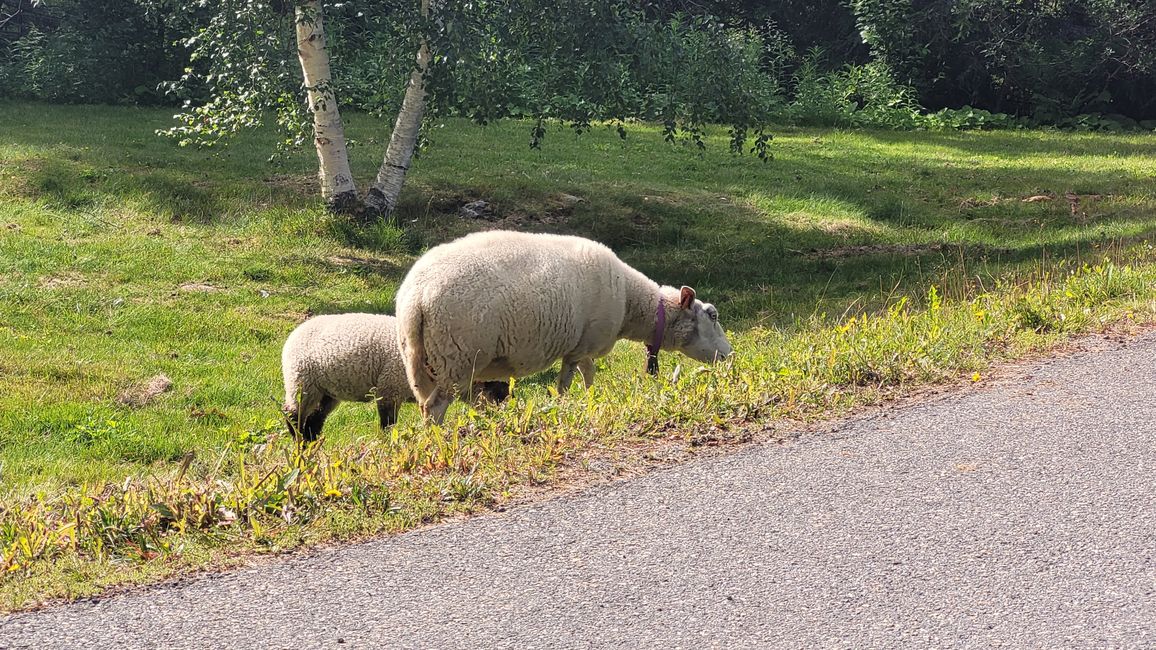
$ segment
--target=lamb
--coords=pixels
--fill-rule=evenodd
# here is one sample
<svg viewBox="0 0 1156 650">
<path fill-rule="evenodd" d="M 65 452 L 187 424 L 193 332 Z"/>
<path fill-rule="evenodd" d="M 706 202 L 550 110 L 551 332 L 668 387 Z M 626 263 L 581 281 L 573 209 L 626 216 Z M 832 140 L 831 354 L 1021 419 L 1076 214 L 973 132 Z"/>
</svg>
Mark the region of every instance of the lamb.
<svg viewBox="0 0 1156 650">
<path fill-rule="evenodd" d="M 559 392 L 567 390 L 578 370 L 588 388 L 594 380 L 594 359 L 608 354 L 618 338 L 647 342 L 649 373 L 657 373 L 657 354 L 664 346 L 703 362 L 711 363 L 729 356 L 733 350 L 719 322 L 715 306 L 699 301 L 693 288 L 661 286 L 623 262 L 608 247 L 582 237 L 487 230 L 432 248 L 415 263 L 400 287 L 396 298 L 398 337 L 409 383 L 425 418 L 441 422 L 454 395 L 471 382 L 523 377 L 546 369 L 560 358 L 563 362 L 557 385 Z"/>
<path fill-rule="evenodd" d="M 282 366 L 286 396 L 283 409 L 292 433 L 309 441 L 316 440 L 327 417 L 341 401 L 376 401 L 381 428 L 385 429 L 396 423 L 400 406 L 404 401 L 413 401 L 396 338 L 397 325 L 393 316 L 359 313 L 318 316 L 307 320 L 291 332 L 282 349 Z M 480 387 L 480 391 L 495 402 L 508 396 L 508 383 L 490 382 Z"/>
</svg>

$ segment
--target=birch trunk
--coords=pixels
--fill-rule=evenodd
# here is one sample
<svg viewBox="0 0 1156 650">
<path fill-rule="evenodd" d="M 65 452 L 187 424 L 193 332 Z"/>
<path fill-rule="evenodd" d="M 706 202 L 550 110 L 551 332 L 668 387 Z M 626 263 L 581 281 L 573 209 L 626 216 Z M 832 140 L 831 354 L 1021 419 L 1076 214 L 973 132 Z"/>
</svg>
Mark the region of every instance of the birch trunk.
<svg viewBox="0 0 1156 650">
<path fill-rule="evenodd" d="M 385 217 L 389 216 L 395 207 L 415 150 L 425 110 L 425 100 L 424 77 L 429 65 L 431 57 L 427 41 L 423 38 L 417 56 L 417 64 L 411 75 L 383 162 L 379 169 L 375 182 L 365 198 L 365 205 L 367 210 Z M 421 11 L 423 17 L 429 17 L 430 0 L 422 0 Z"/>
<path fill-rule="evenodd" d="M 353 213 L 361 206 L 350 166 L 342 122 L 333 90 L 329 60 L 324 30 L 321 0 L 306 0 L 296 3 L 295 18 L 298 53 L 308 97 L 308 105 L 313 117 L 314 140 L 319 161 L 319 177 L 322 195 L 329 210 L 338 213 Z"/>
</svg>

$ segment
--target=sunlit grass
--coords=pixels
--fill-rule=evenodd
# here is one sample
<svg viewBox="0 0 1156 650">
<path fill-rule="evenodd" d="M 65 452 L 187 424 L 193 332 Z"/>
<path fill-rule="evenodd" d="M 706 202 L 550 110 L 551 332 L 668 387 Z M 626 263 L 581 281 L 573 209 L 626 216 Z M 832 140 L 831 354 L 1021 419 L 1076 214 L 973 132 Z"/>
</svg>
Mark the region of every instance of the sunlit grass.
<svg viewBox="0 0 1156 650">
<path fill-rule="evenodd" d="M 1151 319 L 1156 272 L 1146 240 L 1156 226 L 1156 145 L 1152 136 L 1030 132 L 886 133 L 788 129 L 776 135 L 771 163 L 730 156 L 721 132 L 708 138 L 707 151 L 664 143 L 656 129 L 637 125 L 625 142 L 599 127 L 583 137 L 552 130 L 542 151 L 527 150 L 527 125 L 478 127 L 454 120 L 432 134 L 434 145 L 418 159 L 395 224 L 352 227 L 316 209 L 312 162 L 306 153 L 269 166 L 270 135 L 258 133 L 219 153 L 181 149 L 151 134 L 168 123 L 167 111 L 0 103 L 0 571 L 0 607 L 17 607 L 44 596 L 86 594 L 123 579 L 135 581 L 228 560 L 230 553 L 273 550 L 325 539 L 405 529 L 446 514 L 486 506 L 596 454 L 660 441 L 690 446 L 745 439 L 747 427 L 783 419 L 827 417 L 923 383 L 984 373 L 988 365 L 1082 331 Z M 300 455 L 279 432 L 279 351 L 286 334 L 309 313 L 392 310 L 396 288 L 413 258 L 429 245 L 483 225 L 456 217 L 458 205 L 477 198 L 492 203 L 506 227 L 580 233 L 603 241 L 657 281 L 691 285 L 719 307 L 739 354 L 731 364 L 711 369 L 665 354 L 659 381 L 644 375 L 642 346 L 623 342 L 600 364 L 596 387 L 560 397 L 550 392 L 554 371 L 519 381 L 510 402 L 479 411 L 456 405 L 445 428 L 422 428 L 412 405 L 403 408 L 401 426 L 383 435 L 369 406 L 344 405 L 330 418 L 321 447 Z M 368 116 L 351 115 L 355 167 L 365 179 L 374 172 L 386 133 Z M 123 406 L 117 396 L 163 372 L 173 387 L 142 407 Z"/>
</svg>

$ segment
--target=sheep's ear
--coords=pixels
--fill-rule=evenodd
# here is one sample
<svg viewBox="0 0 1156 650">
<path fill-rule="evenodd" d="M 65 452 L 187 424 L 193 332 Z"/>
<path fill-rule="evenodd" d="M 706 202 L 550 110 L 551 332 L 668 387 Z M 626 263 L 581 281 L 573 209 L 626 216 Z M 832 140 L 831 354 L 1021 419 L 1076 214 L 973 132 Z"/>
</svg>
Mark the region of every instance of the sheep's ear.
<svg viewBox="0 0 1156 650">
<path fill-rule="evenodd" d="M 680 294 L 680 307 L 685 310 L 689 309 L 693 306 L 696 296 L 694 289 L 688 286 L 682 286 Z"/>
</svg>

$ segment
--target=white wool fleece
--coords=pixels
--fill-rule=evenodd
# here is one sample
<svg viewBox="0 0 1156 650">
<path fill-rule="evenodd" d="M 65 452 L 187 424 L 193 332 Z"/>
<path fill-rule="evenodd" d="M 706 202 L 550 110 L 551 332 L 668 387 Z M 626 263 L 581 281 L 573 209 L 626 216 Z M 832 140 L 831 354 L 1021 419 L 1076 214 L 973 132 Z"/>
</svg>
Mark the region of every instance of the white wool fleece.
<svg viewBox="0 0 1156 650">
<path fill-rule="evenodd" d="M 306 417 L 315 411 L 325 395 L 341 401 L 368 401 L 375 397 L 388 404 L 398 405 L 412 397 L 397 344 L 395 318 L 385 315 L 352 313 L 316 316 L 302 323 L 287 338 L 282 351 L 282 367 L 286 392 L 285 407 L 287 412 Z"/>
<path fill-rule="evenodd" d="M 620 260 L 608 247 L 582 237 L 498 231 L 475 233 L 431 249 L 415 263 L 397 292 L 398 337 L 411 386 L 424 412 L 439 419 L 452 396 L 469 382 L 525 376 L 545 369 L 558 359 L 564 360 L 558 388 L 565 391 L 577 367 L 589 386 L 593 373 L 593 359 L 607 354 L 619 338 L 650 342 L 655 333 L 657 301 L 664 300 L 666 326 L 662 336 L 664 347 L 680 350 L 706 362 L 725 357 L 731 352 L 713 306 L 695 300 L 692 288 L 662 287 Z"/>
</svg>

